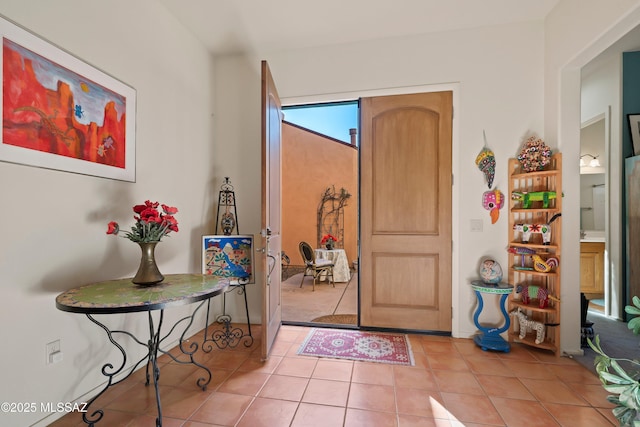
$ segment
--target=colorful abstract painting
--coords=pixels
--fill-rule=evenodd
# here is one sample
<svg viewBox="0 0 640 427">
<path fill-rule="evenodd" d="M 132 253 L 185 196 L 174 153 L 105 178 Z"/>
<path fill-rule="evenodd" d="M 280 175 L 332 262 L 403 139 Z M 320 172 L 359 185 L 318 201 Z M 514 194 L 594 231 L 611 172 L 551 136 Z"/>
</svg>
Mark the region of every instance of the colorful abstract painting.
<svg viewBox="0 0 640 427">
<path fill-rule="evenodd" d="M 240 282 L 247 283 L 254 283 L 253 268 L 253 236 L 249 235 L 211 235 L 209 236 L 203 236 L 203 274 L 212 275 L 217 277 L 230 279 L 232 284 Z"/>
<path fill-rule="evenodd" d="M 130 181 L 135 181 L 135 139 L 133 122 L 135 118 L 135 91 L 131 88 L 24 30 L 0 19 L 0 27 L 2 34 L 2 143 L 0 147 L 0 160 L 42 167 Z"/>
</svg>

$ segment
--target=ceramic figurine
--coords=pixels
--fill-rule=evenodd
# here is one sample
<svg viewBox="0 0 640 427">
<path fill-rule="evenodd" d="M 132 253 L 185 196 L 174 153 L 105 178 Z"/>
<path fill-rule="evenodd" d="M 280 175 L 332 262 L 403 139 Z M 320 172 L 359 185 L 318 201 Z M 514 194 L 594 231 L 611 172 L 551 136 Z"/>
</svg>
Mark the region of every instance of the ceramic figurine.
<svg viewBox="0 0 640 427">
<path fill-rule="evenodd" d="M 503 275 L 502 269 L 498 262 L 493 259 L 489 258 L 485 258 L 481 263 L 479 272 L 481 279 L 484 283 L 491 284 L 497 284 L 501 282 Z"/>
<path fill-rule="evenodd" d="M 545 144 L 543 140 L 535 136 L 530 136 L 524 143 L 521 151 L 517 158 L 520 161 L 522 169 L 526 172 L 542 171 L 545 166 L 549 164 L 552 152 L 550 148 Z"/>
</svg>

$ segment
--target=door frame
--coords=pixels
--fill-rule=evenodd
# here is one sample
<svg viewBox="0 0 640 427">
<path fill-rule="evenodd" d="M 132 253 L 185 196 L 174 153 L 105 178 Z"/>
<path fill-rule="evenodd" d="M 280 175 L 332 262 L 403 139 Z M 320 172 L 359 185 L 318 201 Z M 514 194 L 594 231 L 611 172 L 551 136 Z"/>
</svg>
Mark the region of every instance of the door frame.
<svg viewBox="0 0 640 427">
<path fill-rule="evenodd" d="M 460 176 L 460 166 L 458 161 L 460 154 L 459 121 L 457 111 L 459 111 L 459 95 L 460 87 L 459 83 L 446 83 L 448 84 L 424 85 L 364 90 L 347 92 L 316 94 L 294 97 L 281 97 L 282 106 L 301 104 L 307 104 L 346 101 L 368 97 L 391 95 L 398 95 L 427 92 L 434 92 L 451 91 L 454 111 L 452 123 L 452 173 L 454 177 L 452 184 L 451 202 L 452 214 L 452 238 L 453 242 L 452 253 L 452 274 L 451 278 L 452 302 L 452 337 L 467 337 L 460 331 L 460 317 L 463 313 L 460 298 L 462 294 L 460 290 L 459 262 L 460 254 L 458 249 L 459 245 L 459 230 L 460 194 L 458 180 L 454 176 Z M 360 295 L 360 287 L 358 281 L 358 298 Z M 360 187 L 357 192 L 360 198 Z M 463 306 L 469 306 L 466 302 Z M 360 241 L 360 235 L 357 240 Z"/>
</svg>

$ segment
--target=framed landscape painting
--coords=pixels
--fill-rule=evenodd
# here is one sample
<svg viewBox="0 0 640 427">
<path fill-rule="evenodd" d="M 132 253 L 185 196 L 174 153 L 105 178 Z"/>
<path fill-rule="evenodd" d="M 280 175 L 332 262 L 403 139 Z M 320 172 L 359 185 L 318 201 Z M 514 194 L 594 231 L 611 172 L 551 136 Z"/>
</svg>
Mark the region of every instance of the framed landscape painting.
<svg viewBox="0 0 640 427">
<path fill-rule="evenodd" d="M 0 160 L 8 162 L 126 181 L 135 182 L 135 125 L 136 95 L 134 89 L 50 43 L 4 19 L 0 18 L 0 34 L 2 38 L 2 101 L 0 105 L 3 124 L 0 147 Z"/>
<path fill-rule="evenodd" d="M 203 274 L 211 275 L 230 280 L 230 284 L 249 283 L 255 283 L 254 274 L 253 235 L 209 235 L 202 238 L 202 262 Z"/>
</svg>

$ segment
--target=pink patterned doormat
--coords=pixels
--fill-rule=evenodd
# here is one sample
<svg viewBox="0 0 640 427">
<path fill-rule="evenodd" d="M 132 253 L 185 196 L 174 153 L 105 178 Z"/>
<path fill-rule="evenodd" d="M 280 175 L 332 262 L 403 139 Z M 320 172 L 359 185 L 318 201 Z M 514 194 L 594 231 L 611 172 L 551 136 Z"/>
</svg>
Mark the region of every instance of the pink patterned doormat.
<svg viewBox="0 0 640 427">
<path fill-rule="evenodd" d="M 414 360 L 409 341 L 407 335 L 399 334 L 318 328 L 314 328 L 310 332 L 296 353 L 301 355 L 355 360 L 413 366 Z"/>
</svg>

